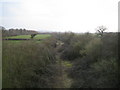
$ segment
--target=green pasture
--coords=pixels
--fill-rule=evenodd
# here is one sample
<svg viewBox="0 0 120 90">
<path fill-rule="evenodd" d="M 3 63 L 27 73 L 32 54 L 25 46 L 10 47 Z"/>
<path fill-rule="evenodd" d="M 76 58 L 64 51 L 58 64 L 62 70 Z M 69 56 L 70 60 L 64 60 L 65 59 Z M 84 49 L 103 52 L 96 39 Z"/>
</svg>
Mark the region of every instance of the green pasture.
<svg viewBox="0 0 120 90">
<path fill-rule="evenodd" d="M 30 39 L 31 37 L 31 35 L 19 35 L 17 36 L 5 37 L 5 39 Z M 51 35 L 49 34 L 40 34 L 36 35 L 33 39 L 35 40 L 40 39 L 45 39 L 51 37 Z M 12 44 L 18 44 L 22 42 L 22 43 L 25 42 L 29 42 L 29 40 L 4 40 L 4 43 L 12 43 L 10 44 L 14 43 Z M 36 41 L 36 43 L 41 43 L 43 41 Z"/>
<path fill-rule="evenodd" d="M 6 37 L 6 39 L 30 39 L 31 37 L 31 35 L 17 35 L 19 36 L 14 36 Z M 39 34 L 35 36 L 34 39 L 43 39 L 47 38 L 51 36 L 50 34 Z"/>
<path fill-rule="evenodd" d="M 45 39 L 51 36 L 50 34 L 39 34 L 41 35 L 37 35 L 33 38 L 36 39 Z"/>
</svg>

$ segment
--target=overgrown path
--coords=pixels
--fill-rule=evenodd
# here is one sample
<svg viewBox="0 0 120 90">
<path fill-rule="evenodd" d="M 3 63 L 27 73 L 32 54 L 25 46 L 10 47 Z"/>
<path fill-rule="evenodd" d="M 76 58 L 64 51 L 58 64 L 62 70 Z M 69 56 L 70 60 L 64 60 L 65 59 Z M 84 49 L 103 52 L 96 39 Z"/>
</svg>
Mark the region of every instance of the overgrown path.
<svg viewBox="0 0 120 90">
<path fill-rule="evenodd" d="M 58 88 L 70 88 L 72 83 L 72 79 L 68 76 L 69 71 L 68 73 L 69 69 L 71 69 L 72 65 L 73 64 L 69 61 L 64 60 L 60 58 L 61 52 L 59 52 L 59 47 L 60 49 L 63 43 L 60 41 L 58 41 L 56 49 L 56 57 L 58 61 L 57 62 L 59 66 L 60 70 L 59 71 L 59 76 L 56 78 L 58 78 L 58 82 L 57 82 L 55 87 Z"/>
</svg>

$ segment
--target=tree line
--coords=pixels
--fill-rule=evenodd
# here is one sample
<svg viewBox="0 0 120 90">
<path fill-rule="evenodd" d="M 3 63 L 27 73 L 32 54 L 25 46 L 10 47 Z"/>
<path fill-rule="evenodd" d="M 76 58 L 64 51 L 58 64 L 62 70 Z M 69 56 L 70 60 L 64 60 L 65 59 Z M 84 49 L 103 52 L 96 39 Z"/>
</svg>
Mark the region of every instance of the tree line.
<svg viewBox="0 0 120 90">
<path fill-rule="evenodd" d="M 21 35 L 25 35 L 36 34 L 39 33 L 33 30 L 19 29 L 15 29 L 11 28 L 13 29 L 8 29 L 8 30 L 3 27 L 0 27 L 0 28 L 2 31 L 2 35 L 3 37 L 12 36 Z"/>
</svg>

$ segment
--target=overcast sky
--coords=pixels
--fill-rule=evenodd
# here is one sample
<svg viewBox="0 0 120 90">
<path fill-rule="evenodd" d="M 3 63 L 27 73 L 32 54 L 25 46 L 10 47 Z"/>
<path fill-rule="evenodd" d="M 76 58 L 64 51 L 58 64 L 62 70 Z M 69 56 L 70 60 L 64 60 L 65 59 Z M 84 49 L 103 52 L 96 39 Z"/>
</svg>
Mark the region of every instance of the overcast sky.
<svg viewBox="0 0 120 90">
<path fill-rule="evenodd" d="M 112 32 L 118 31 L 118 1 L 120 0 L 0 0 L 0 26 L 3 26 L 8 29 L 11 28 L 24 28 L 32 30 L 47 31 L 59 31 L 64 32 L 64 31 L 83 32 L 95 32 L 95 27 L 103 25 L 105 26 L 109 29 L 106 31 L 114 31 Z"/>
</svg>

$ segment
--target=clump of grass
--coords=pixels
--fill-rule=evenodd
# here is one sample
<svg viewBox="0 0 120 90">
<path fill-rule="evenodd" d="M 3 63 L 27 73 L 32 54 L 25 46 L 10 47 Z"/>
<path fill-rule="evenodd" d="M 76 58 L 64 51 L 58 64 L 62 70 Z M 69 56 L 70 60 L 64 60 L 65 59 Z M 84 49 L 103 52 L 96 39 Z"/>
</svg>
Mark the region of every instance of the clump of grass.
<svg viewBox="0 0 120 90">
<path fill-rule="evenodd" d="M 62 62 L 64 66 L 68 67 L 72 67 L 72 63 L 69 61 L 64 61 Z"/>
</svg>

